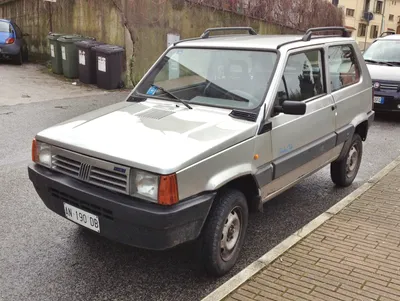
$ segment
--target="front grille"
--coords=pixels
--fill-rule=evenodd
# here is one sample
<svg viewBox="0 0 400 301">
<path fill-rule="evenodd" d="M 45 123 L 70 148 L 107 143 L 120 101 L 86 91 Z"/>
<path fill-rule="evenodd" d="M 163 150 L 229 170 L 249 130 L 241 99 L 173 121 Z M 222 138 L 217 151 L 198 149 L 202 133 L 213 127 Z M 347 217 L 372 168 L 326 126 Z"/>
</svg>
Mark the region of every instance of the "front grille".
<svg viewBox="0 0 400 301">
<path fill-rule="evenodd" d="M 76 207 L 93 214 L 97 216 L 100 216 L 106 218 L 110 220 L 114 220 L 112 210 L 107 209 L 78 199 L 60 191 L 49 187 L 49 191 L 52 197 L 56 198 L 61 201 L 69 204 Z"/>
<path fill-rule="evenodd" d="M 399 89 L 399 84 L 393 84 L 385 83 L 381 83 L 380 85 L 380 89 L 383 90 L 394 91 L 398 91 Z"/>
<path fill-rule="evenodd" d="M 59 172 L 103 188 L 122 193 L 127 194 L 129 193 L 129 168 L 78 154 L 57 148 L 52 149 L 53 154 L 52 159 L 52 169 Z"/>
<path fill-rule="evenodd" d="M 65 157 L 57 155 L 52 156 L 52 167 L 53 169 L 62 173 L 68 174 L 75 177 L 79 176 L 80 171 L 81 163 Z"/>
</svg>

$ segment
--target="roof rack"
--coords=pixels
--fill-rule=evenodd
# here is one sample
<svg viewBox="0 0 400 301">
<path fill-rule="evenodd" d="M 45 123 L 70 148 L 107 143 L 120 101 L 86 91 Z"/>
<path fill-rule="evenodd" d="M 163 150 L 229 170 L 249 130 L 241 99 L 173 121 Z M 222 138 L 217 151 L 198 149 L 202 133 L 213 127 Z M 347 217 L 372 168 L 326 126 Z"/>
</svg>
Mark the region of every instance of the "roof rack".
<svg viewBox="0 0 400 301">
<path fill-rule="evenodd" d="M 392 31 L 385 31 L 387 32 L 384 32 L 379 36 L 382 37 L 389 35 L 393 35 L 396 33 Z"/>
<path fill-rule="evenodd" d="M 217 28 L 210 28 L 206 29 L 200 37 L 191 38 L 185 39 L 178 41 L 173 44 L 175 46 L 178 44 L 183 42 L 209 38 L 211 32 L 220 31 L 228 31 L 226 30 L 233 31 L 244 31 L 242 30 L 248 31 L 249 35 L 257 35 L 256 31 L 251 27 L 221 27 Z"/>
<path fill-rule="evenodd" d="M 310 41 L 312 37 L 312 34 L 316 32 L 331 31 L 341 31 L 342 33 L 341 37 L 349 37 L 349 33 L 346 29 L 345 27 L 318 27 L 316 28 L 311 28 L 307 30 L 302 39 L 302 41 Z"/>
<path fill-rule="evenodd" d="M 200 37 L 200 38 L 204 39 L 209 38 L 209 36 L 211 32 L 220 31 L 228 31 L 226 30 L 233 31 L 241 31 L 245 30 L 248 31 L 249 35 L 257 35 L 256 31 L 251 27 L 222 27 L 218 28 L 210 28 L 206 29 Z"/>
</svg>

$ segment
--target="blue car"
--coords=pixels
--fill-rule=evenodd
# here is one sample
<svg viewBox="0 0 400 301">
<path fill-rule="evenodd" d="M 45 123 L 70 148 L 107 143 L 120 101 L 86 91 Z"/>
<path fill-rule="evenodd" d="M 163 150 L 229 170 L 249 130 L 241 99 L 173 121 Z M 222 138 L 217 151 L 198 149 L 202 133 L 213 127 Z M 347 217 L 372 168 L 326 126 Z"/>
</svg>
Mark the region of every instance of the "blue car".
<svg viewBox="0 0 400 301">
<path fill-rule="evenodd" d="M 16 23 L 10 20 L 0 19 L 0 59 L 3 58 L 10 59 L 16 64 L 21 65 L 23 62 L 28 60 L 28 48 L 24 37 L 29 35 L 23 33 Z"/>
</svg>

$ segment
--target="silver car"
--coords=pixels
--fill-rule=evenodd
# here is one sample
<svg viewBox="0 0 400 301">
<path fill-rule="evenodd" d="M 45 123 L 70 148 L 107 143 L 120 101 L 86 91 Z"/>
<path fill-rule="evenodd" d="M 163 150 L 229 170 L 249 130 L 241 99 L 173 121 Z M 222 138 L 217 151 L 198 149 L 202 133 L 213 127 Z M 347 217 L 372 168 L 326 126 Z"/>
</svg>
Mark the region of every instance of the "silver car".
<svg viewBox="0 0 400 301">
<path fill-rule="evenodd" d="M 376 39 L 363 55 L 372 78 L 375 92 L 374 101 L 374 110 L 377 112 L 400 112 L 400 34 L 389 34 Z"/>
<path fill-rule="evenodd" d="M 374 118 L 372 82 L 366 65 L 354 40 L 348 37 L 346 30 L 341 28 L 312 28 L 303 36 L 280 36 L 258 35 L 250 28 L 231 28 L 209 29 L 199 38 L 179 41 L 165 51 L 124 101 L 83 115 L 40 132 L 33 141 L 32 150 L 33 163 L 29 167 L 29 177 L 46 206 L 57 214 L 110 239 L 141 248 L 163 250 L 190 241 L 197 241 L 203 263 L 208 273 L 219 276 L 226 274 L 235 265 L 245 240 L 250 210 L 262 210 L 263 204 L 330 163 L 333 182 L 339 186 L 350 186 L 357 174 L 361 163 L 363 145 L 370 125 Z M 216 30 L 245 31 L 249 34 L 210 36 Z M 337 36 L 322 36 L 323 31 L 339 31 Z"/>
</svg>

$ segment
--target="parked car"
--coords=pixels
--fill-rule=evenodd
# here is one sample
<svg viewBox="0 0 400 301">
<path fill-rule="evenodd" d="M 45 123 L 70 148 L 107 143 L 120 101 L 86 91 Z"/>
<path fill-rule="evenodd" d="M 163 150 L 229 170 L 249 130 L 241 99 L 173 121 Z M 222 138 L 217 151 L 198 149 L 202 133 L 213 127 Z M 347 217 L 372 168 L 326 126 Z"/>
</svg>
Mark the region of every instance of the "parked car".
<svg viewBox="0 0 400 301">
<path fill-rule="evenodd" d="M 373 83 L 375 96 L 374 99 L 374 110 L 378 112 L 400 112 L 400 34 L 390 34 L 377 38 L 365 52 L 363 56 L 367 64 Z"/>
<path fill-rule="evenodd" d="M 28 60 L 28 49 L 27 44 L 24 37 L 29 35 L 28 34 L 24 34 L 15 22 L 10 20 L 0 19 L 0 59 L 3 58 L 10 59 L 16 64 L 21 65 L 23 62 Z"/>
<path fill-rule="evenodd" d="M 38 133 L 32 143 L 32 163 L 29 167 L 29 177 L 45 205 L 57 214 L 110 239 L 141 248 L 164 250 L 189 241 L 197 240 L 204 266 L 210 274 L 220 276 L 231 270 L 238 258 L 245 239 L 250 210 L 262 210 L 263 204 L 330 163 L 332 180 L 339 186 L 350 186 L 357 175 L 362 160 L 363 144 L 367 137 L 369 127 L 374 118 L 372 82 L 366 65 L 356 43 L 342 27 L 309 29 L 304 36 L 258 36 L 252 28 L 229 28 L 209 29 L 199 38 L 177 42 L 161 56 L 124 101 L 83 115 Z M 249 35 L 209 36 L 217 30 L 247 30 Z M 340 31 L 336 38 L 313 34 L 326 31 Z"/>
</svg>

